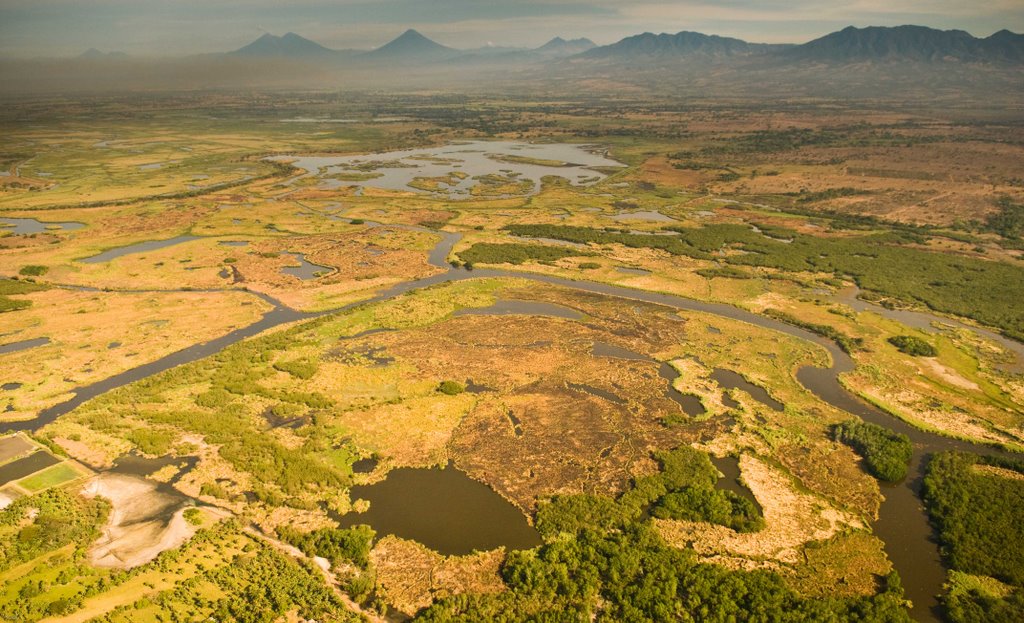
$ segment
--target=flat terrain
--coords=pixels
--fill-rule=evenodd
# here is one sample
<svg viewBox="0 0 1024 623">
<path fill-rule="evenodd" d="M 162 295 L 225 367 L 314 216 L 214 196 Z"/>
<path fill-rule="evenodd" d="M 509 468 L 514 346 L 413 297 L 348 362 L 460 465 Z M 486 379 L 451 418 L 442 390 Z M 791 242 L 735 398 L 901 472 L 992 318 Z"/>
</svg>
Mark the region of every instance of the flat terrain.
<svg viewBox="0 0 1024 623">
<path fill-rule="evenodd" d="M 249 607 L 290 620 L 378 620 L 388 609 L 428 620 L 542 617 L 553 612 L 622 614 L 638 603 L 677 609 L 676 596 L 626 596 L 631 553 L 660 565 L 649 572 L 710 608 L 730 612 L 700 586 L 729 586 L 794 613 L 869 611 L 864 620 L 893 620 L 932 619 L 946 578 L 954 588 L 943 603 L 969 609 L 971 585 L 1009 609 L 1021 588 L 1017 577 L 940 556 L 914 483 L 935 453 L 953 450 L 988 456 L 1024 451 L 1024 178 L 1024 133 L 1013 114 L 907 105 L 779 102 L 772 105 L 474 99 L 470 117 L 427 95 L 354 98 L 279 94 L 257 104 L 231 96 L 193 96 L 136 115 L 132 100 L 101 102 L 88 114 L 71 103 L 54 103 L 62 122 L 24 102 L 1 114 L 0 223 L 15 218 L 0 236 L 0 426 L 32 435 L 0 438 L 0 463 L 18 459 L 43 443 L 59 462 L 19 480 L 0 519 L 0 615 L 14 621 L 232 619 Z M 369 502 L 349 493 L 354 485 L 372 487 L 398 468 L 439 471 L 456 468 L 512 509 L 508 525 L 543 545 L 521 552 L 501 546 L 469 555 L 432 550 L 408 536 L 356 528 Z M 841 441 L 835 426 L 859 418 L 907 439 L 909 479 L 884 485 L 870 471 L 878 447 Z M 1016 478 L 1019 466 L 984 460 L 985 479 Z M 299 115 L 353 118 L 355 123 L 287 123 Z M 281 578 L 279 592 L 262 592 L 268 577 Z M 945 478 L 974 483 L 960 467 Z M 576 584 L 557 584 L 563 566 Z M 562 154 L 594 159 L 587 167 Z"/>
</svg>

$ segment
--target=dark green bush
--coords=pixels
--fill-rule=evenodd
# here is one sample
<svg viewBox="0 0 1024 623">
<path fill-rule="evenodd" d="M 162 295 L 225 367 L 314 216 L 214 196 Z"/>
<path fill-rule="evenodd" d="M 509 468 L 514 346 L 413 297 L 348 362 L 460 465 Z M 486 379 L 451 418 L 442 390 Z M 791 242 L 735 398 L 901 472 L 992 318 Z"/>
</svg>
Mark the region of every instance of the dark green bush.
<svg viewBox="0 0 1024 623">
<path fill-rule="evenodd" d="M 49 269 L 47 266 L 39 265 L 26 265 L 20 269 L 19 274 L 25 276 L 42 276 L 46 274 Z"/>
<path fill-rule="evenodd" d="M 933 357 L 937 355 L 937 351 L 934 346 L 922 339 L 914 336 L 904 335 L 890 337 L 887 341 L 903 353 L 914 356 Z"/>
<path fill-rule="evenodd" d="M 282 540 L 293 545 L 301 550 L 308 556 L 318 556 L 329 560 L 335 567 L 347 562 L 365 568 L 369 562 L 369 554 L 375 533 L 369 526 L 359 525 L 348 529 L 334 528 L 324 528 L 308 532 L 302 532 L 289 526 L 278 527 L 278 534 Z"/>
<path fill-rule="evenodd" d="M 1024 269 L 1012 264 L 923 250 L 903 245 L 922 239 L 919 233 L 867 220 L 866 224 L 873 228 L 889 226 L 889 234 L 829 238 L 791 232 L 784 234 L 789 243 L 774 238 L 783 234 L 773 231 L 771 238 L 745 225 L 717 224 L 697 228 L 680 226 L 669 228 L 679 235 L 672 236 L 632 233 L 573 226 L 549 225 L 509 225 L 504 229 L 515 236 L 556 239 L 579 243 L 620 244 L 628 247 L 659 249 L 671 254 L 703 259 L 713 259 L 738 266 L 758 266 L 790 272 L 822 272 L 853 279 L 862 289 L 909 302 L 923 304 L 935 310 L 968 317 L 1001 329 L 1009 336 L 1024 340 L 1024 315 L 1010 311 L 1018 309 L 1020 300 L 1024 300 Z M 720 255 L 724 248 L 745 251 L 740 254 Z"/>
<path fill-rule="evenodd" d="M 910 440 L 906 435 L 896 433 L 878 425 L 852 420 L 832 426 L 832 435 L 834 439 L 851 447 L 863 458 L 870 473 L 880 479 L 889 482 L 897 482 L 906 477 L 913 450 Z"/>
<path fill-rule="evenodd" d="M 591 253 L 558 247 L 524 244 L 477 243 L 467 249 L 459 252 L 459 256 L 467 265 L 482 264 L 499 264 L 506 263 L 518 265 L 530 261 L 553 261 L 567 257 L 593 255 Z"/>
<path fill-rule="evenodd" d="M 282 371 L 302 380 L 308 380 L 312 378 L 317 371 L 318 367 L 317 362 L 310 360 L 295 360 L 293 361 L 283 361 L 274 363 L 273 366 L 276 370 Z"/>
<path fill-rule="evenodd" d="M 444 380 L 438 386 L 437 391 L 444 394 L 452 396 L 461 394 L 465 391 L 465 387 L 460 383 L 450 380 Z"/>
<path fill-rule="evenodd" d="M 1024 462 L 956 452 L 942 452 L 933 456 L 926 469 L 923 492 L 931 517 L 938 528 L 945 555 L 952 568 L 966 573 L 993 577 L 1019 587 L 1024 586 L 1024 479 L 1012 478 L 977 471 L 977 466 L 990 465 L 1024 473 Z"/>
</svg>

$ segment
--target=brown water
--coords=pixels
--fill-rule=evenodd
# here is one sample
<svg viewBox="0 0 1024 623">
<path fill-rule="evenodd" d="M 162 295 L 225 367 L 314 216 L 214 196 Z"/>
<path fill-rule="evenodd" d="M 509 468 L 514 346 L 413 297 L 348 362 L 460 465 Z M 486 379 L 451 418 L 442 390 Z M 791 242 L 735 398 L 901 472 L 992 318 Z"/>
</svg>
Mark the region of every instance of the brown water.
<svg viewBox="0 0 1024 623">
<path fill-rule="evenodd" d="M 148 241 L 116 248 L 105 251 L 96 255 L 78 260 L 80 262 L 89 264 L 107 262 L 128 255 L 157 250 L 198 239 L 201 237 L 186 235 L 164 240 Z"/>
<path fill-rule="evenodd" d="M 353 462 L 351 467 L 354 474 L 363 474 L 372 473 L 376 468 L 379 463 L 378 459 L 373 457 L 369 457 L 367 458 L 359 459 Z"/>
<path fill-rule="evenodd" d="M 674 382 L 678 375 L 677 371 L 667 362 L 659 362 L 645 355 L 605 342 L 595 341 L 592 347 L 591 354 L 596 357 L 609 357 L 630 360 L 652 362 L 658 364 L 658 375 L 666 381 L 665 396 L 679 405 L 683 412 L 692 417 L 703 415 L 707 411 L 701 401 L 695 396 L 683 393 L 675 388 Z"/>
<path fill-rule="evenodd" d="M 168 466 L 176 466 L 178 470 L 171 479 L 167 481 L 165 485 L 173 485 L 197 466 L 199 461 L 197 456 L 185 456 L 181 457 L 171 456 L 148 458 L 135 453 L 129 453 L 118 458 L 107 472 L 124 475 L 143 477 L 147 477 Z"/>
<path fill-rule="evenodd" d="M 762 387 L 753 384 L 748 381 L 741 375 L 733 371 L 721 368 L 715 368 L 709 377 L 725 389 L 739 389 L 748 393 L 751 397 L 776 411 L 784 411 L 784 405 L 770 396 L 768 392 Z M 734 402 L 730 406 L 735 407 L 739 405 Z"/>
<path fill-rule="evenodd" d="M 717 457 L 711 456 L 711 461 L 718 471 L 722 473 L 722 477 L 716 482 L 716 488 L 730 491 L 752 502 L 761 514 L 762 508 L 748 487 L 741 482 L 741 473 L 738 458 L 733 456 Z"/>
<path fill-rule="evenodd" d="M 587 384 L 567 383 L 568 389 L 597 396 L 614 404 L 622 405 L 626 404 L 626 400 L 617 395 L 612 392 Z"/>
<path fill-rule="evenodd" d="M 459 469 L 449 466 L 444 469 L 399 468 L 391 471 L 385 480 L 372 485 L 351 487 L 351 500 L 364 499 L 371 503 L 366 513 L 349 513 L 339 518 L 343 528 L 366 523 L 381 536 L 389 534 L 416 541 L 444 555 L 463 555 L 505 546 L 509 550 L 528 549 L 542 544 L 539 535 L 520 510 L 485 485 L 472 479 Z"/>
</svg>

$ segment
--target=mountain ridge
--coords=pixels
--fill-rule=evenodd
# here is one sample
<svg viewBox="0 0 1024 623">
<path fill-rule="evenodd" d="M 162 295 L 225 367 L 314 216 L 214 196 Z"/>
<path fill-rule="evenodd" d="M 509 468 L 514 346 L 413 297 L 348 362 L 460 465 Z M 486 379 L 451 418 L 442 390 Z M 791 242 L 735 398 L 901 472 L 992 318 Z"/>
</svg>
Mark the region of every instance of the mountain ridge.
<svg viewBox="0 0 1024 623">
<path fill-rule="evenodd" d="M 914 24 L 892 27 L 871 26 L 862 28 L 851 26 L 781 52 L 780 56 L 788 59 L 817 61 L 830 63 L 915 61 L 931 63 L 952 61 L 965 62 L 1024 62 L 1024 36 L 1004 29 L 986 38 L 978 38 L 962 30 L 939 30 Z"/>
<path fill-rule="evenodd" d="M 414 29 L 408 29 L 396 38 L 381 46 L 364 54 L 363 57 L 369 59 L 394 59 L 401 58 L 422 61 L 434 60 L 443 57 L 449 57 L 459 54 L 460 50 L 445 46 L 423 35 Z"/>
<path fill-rule="evenodd" d="M 338 51 L 330 49 L 320 44 L 292 32 L 289 32 L 281 36 L 265 33 L 252 42 L 227 54 L 237 56 L 262 57 L 289 57 L 293 58 L 324 57 L 338 55 Z"/>
</svg>

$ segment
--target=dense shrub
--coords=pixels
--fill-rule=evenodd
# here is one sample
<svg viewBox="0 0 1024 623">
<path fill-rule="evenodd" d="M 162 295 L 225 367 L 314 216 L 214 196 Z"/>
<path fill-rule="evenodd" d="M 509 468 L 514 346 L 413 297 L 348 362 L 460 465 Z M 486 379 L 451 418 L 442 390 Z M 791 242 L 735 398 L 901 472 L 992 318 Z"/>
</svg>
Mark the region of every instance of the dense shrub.
<svg viewBox="0 0 1024 623">
<path fill-rule="evenodd" d="M 239 557 L 233 564 L 223 567 L 207 576 L 223 595 L 213 606 L 212 620 L 240 623 L 272 623 L 281 619 L 283 613 L 295 610 L 303 620 L 359 621 L 330 590 L 316 572 L 306 566 L 300 565 L 266 546 L 259 546 L 253 554 Z"/>
<path fill-rule="evenodd" d="M 42 276 L 46 274 L 49 269 L 47 266 L 39 265 L 26 265 L 20 269 L 19 274 L 25 276 Z"/>
<path fill-rule="evenodd" d="M 652 515 L 658 518 L 708 522 L 723 525 L 738 531 L 752 531 L 763 527 L 763 520 L 752 502 L 730 491 L 721 491 L 704 487 L 686 487 L 663 496 L 651 510 Z"/>
<path fill-rule="evenodd" d="M 967 573 L 992 577 L 1019 587 L 1024 585 L 1024 479 L 1010 478 L 978 471 L 978 465 L 993 465 L 1024 473 L 1024 462 L 1014 461 L 957 452 L 943 452 L 935 455 L 927 466 L 923 492 L 932 518 L 938 528 L 944 551 L 951 568 Z"/>
<path fill-rule="evenodd" d="M 620 244 L 628 247 L 660 249 L 671 254 L 720 261 L 739 266 L 758 266 L 792 272 L 808 271 L 830 273 L 855 280 L 862 289 L 910 302 L 918 302 L 936 310 L 968 317 L 999 328 L 1012 337 L 1024 339 L 1024 316 L 1018 312 L 1020 300 L 1024 300 L 1024 269 L 1012 264 L 928 251 L 902 245 L 922 238 L 913 232 L 902 231 L 853 237 L 831 238 L 789 232 L 785 234 L 788 242 L 764 235 L 745 225 L 719 224 L 700 227 L 671 227 L 678 235 L 639 234 L 573 226 L 520 224 L 507 226 L 505 230 L 516 236 L 550 238 L 579 243 Z M 720 255 L 727 248 L 744 251 L 738 254 Z"/>
<path fill-rule="evenodd" d="M 277 362 L 272 366 L 278 370 L 289 374 L 301 380 L 308 380 L 312 378 L 317 371 L 318 367 L 317 362 L 310 360 L 295 360 L 293 361 L 285 361 Z"/>
<path fill-rule="evenodd" d="M 43 493 L 18 499 L 0 513 L 0 531 L 15 530 L 12 538 L 0 539 L 0 572 L 5 571 L 17 564 L 73 543 L 84 547 L 98 536 L 98 529 L 105 519 L 109 508 L 108 504 L 101 499 L 85 499 L 63 489 L 51 489 Z M 29 509 L 35 509 L 35 516 L 30 520 L 26 520 Z"/>
<path fill-rule="evenodd" d="M 986 228 L 1006 238 L 1017 239 L 1024 237 L 1024 204 L 1012 202 L 1008 197 L 1002 197 L 997 202 L 998 211 L 988 216 L 985 222 Z"/>
<path fill-rule="evenodd" d="M 729 266 L 721 267 L 701 269 L 694 272 L 708 279 L 719 278 L 744 279 L 751 279 L 756 276 L 750 272 Z"/>
<path fill-rule="evenodd" d="M 132 430 L 126 435 L 127 439 L 137 446 L 139 450 L 145 454 L 154 455 L 163 455 L 169 451 L 173 442 L 178 436 L 171 431 L 167 430 L 150 428 L 138 428 Z"/>
<path fill-rule="evenodd" d="M 289 526 L 278 527 L 278 534 L 282 540 L 293 545 L 301 550 L 308 556 L 318 556 L 329 560 L 334 567 L 347 562 L 365 568 L 369 562 L 369 554 L 375 533 L 369 526 L 360 525 L 348 529 L 332 528 L 324 528 L 308 532 L 302 532 Z"/>
<path fill-rule="evenodd" d="M 763 517 L 752 502 L 730 491 L 715 489 L 719 474 L 706 453 L 687 447 L 682 447 L 675 450 L 654 454 L 662 468 L 660 473 L 636 479 L 634 487 L 615 500 L 606 497 L 581 495 L 559 496 L 538 508 L 536 524 L 539 532 L 546 538 L 553 538 L 561 534 L 574 534 L 586 529 L 598 528 L 605 530 L 625 526 L 639 519 L 647 512 L 656 517 L 715 523 L 746 532 L 760 530 L 764 524 Z"/>
<path fill-rule="evenodd" d="M 460 394 L 465 391 L 465 387 L 460 383 L 450 380 L 446 380 L 439 383 L 437 390 L 441 393 L 452 396 Z"/>
<path fill-rule="evenodd" d="M 832 433 L 834 439 L 853 448 L 864 460 L 869 472 L 881 480 L 896 483 L 906 477 L 913 450 L 910 440 L 906 435 L 896 433 L 880 426 L 855 420 L 851 420 L 833 426 Z"/>
<path fill-rule="evenodd" d="M 0 313 L 4 312 L 21 310 L 31 306 L 31 301 L 7 298 L 8 295 L 20 295 L 47 289 L 46 287 L 35 283 L 10 279 L 0 279 Z"/>
<path fill-rule="evenodd" d="M 888 342 L 904 353 L 909 355 L 916 356 L 933 357 L 937 355 L 937 351 L 934 346 L 922 339 L 914 336 L 904 335 L 889 337 Z"/>
<path fill-rule="evenodd" d="M 877 596 L 843 599 L 810 599 L 799 596 L 776 573 L 735 571 L 715 565 L 697 563 L 691 551 L 667 546 L 649 525 L 633 523 L 612 531 L 586 527 L 573 538 L 553 540 L 537 550 L 510 552 L 500 572 L 510 591 L 494 594 L 460 595 L 439 600 L 416 618 L 425 622 L 528 621 L 602 622 L 721 621 L 860 621 L 864 623 L 909 621 L 898 581 L 888 582 L 889 589 Z M 588 515 L 570 522 L 584 526 L 593 509 L 581 507 Z"/>
<path fill-rule="evenodd" d="M 574 250 L 557 247 L 526 244 L 512 244 L 478 243 L 465 250 L 461 251 L 458 255 L 467 265 L 482 264 L 501 264 L 505 263 L 518 265 L 530 261 L 536 261 L 549 262 L 572 256 L 587 256 L 593 254 Z"/>
</svg>

